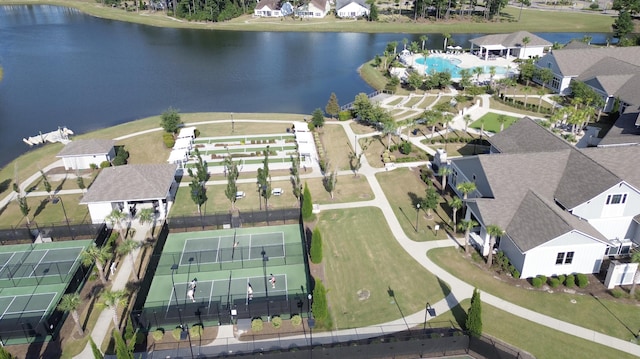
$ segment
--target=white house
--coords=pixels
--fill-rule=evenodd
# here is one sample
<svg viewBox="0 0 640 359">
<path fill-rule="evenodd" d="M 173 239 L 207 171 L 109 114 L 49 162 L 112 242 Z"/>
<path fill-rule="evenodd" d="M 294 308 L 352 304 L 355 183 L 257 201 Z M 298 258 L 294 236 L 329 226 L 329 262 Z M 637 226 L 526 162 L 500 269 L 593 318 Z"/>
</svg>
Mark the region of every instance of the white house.
<svg viewBox="0 0 640 359">
<path fill-rule="evenodd" d="M 92 223 L 102 223 L 105 219 L 115 208 L 132 216 L 139 210 L 143 208 L 154 208 L 157 218 L 161 219 L 166 217 L 169 205 L 173 200 L 177 187 L 175 176 L 177 166 L 173 164 L 140 164 L 111 167 L 103 169 L 92 185 L 88 189 L 80 203 L 88 205 Z"/>
<path fill-rule="evenodd" d="M 62 158 L 64 166 L 66 170 L 78 170 L 91 168 L 91 165 L 99 166 L 102 162 L 106 161 L 110 162 L 115 156 L 115 141 L 111 140 L 95 139 L 87 139 L 85 140 L 75 140 L 68 143 L 65 146 L 55 157 Z"/>
<path fill-rule="evenodd" d="M 343 18 L 352 18 L 365 17 L 369 16 L 370 6 L 366 1 L 362 0 L 337 0 L 336 5 L 336 13 L 338 17 Z"/>
<path fill-rule="evenodd" d="M 329 0 L 312 0 L 305 4 L 301 6 L 296 9 L 296 15 L 305 18 L 324 18 L 329 12 L 331 8 Z"/>
<path fill-rule="evenodd" d="M 254 10 L 254 16 L 265 17 L 280 17 L 284 16 L 281 10 L 280 4 L 280 0 L 260 0 L 256 6 Z"/>
<path fill-rule="evenodd" d="M 604 258 L 628 254 L 632 246 L 640 243 L 640 169 L 628 165 L 628 159 L 640 156 L 640 146 L 621 146 L 602 148 L 577 149 L 528 118 L 523 118 L 507 129 L 491 138 L 492 154 L 452 159 L 449 183 L 457 193 L 456 186 L 463 182 L 475 182 L 476 191 L 468 195 L 466 217 L 480 223 L 470 236 L 486 256 L 491 249 L 486 227 L 495 224 L 505 231 L 497 241 L 496 248 L 503 251 L 523 277 L 599 272 Z"/>
<path fill-rule="evenodd" d="M 545 50 L 551 47 L 552 43 L 538 36 L 526 31 L 519 31 L 514 33 L 504 34 L 493 34 L 480 37 L 469 40 L 471 44 L 471 52 L 473 52 L 474 48 L 478 48 L 478 56 L 487 60 L 492 56 L 499 56 L 507 58 L 514 57 L 521 59 L 528 59 L 543 56 Z M 524 39 L 528 39 L 528 43 L 525 43 Z"/>
</svg>

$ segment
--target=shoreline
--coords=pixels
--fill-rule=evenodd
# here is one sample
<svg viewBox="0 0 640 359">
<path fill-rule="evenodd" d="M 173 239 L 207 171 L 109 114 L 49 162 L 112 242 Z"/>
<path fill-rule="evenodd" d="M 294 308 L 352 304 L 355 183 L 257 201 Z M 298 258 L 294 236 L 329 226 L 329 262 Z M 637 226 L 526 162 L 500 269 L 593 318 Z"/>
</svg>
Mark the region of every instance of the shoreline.
<svg viewBox="0 0 640 359">
<path fill-rule="evenodd" d="M 191 22 L 164 15 L 164 12 L 153 12 L 145 10 L 140 12 L 126 11 L 116 8 L 106 7 L 97 2 L 88 0 L 0 0 L 0 5 L 47 5 L 73 8 L 88 15 L 95 17 L 158 27 L 230 31 L 314 32 L 390 33 L 418 34 L 463 33 L 505 33 L 521 30 L 532 32 L 561 32 L 612 33 L 613 14 L 583 12 L 579 10 L 565 11 L 550 8 L 546 9 L 534 8 L 525 9 L 521 21 L 513 21 L 521 9 L 508 6 L 503 9 L 502 16 L 496 21 L 478 22 L 472 21 L 440 20 L 436 22 L 429 21 L 413 22 L 404 20 L 408 18 L 385 17 L 383 21 L 371 22 L 359 20 L 338 19 L 331 15 L 321 19 L 306 19 L 302 21 L 280 18 L 255 18 L 251 15 L 245 15 L 228 21 L 212 23 Z"/>
</svg>

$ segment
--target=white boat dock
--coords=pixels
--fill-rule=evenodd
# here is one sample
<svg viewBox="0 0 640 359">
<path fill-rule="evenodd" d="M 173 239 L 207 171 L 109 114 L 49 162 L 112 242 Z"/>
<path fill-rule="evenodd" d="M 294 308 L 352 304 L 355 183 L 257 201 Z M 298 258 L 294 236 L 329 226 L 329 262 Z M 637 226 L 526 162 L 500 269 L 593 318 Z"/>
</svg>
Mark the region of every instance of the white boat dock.
<svg viewBox="0 0 640 359">
<path fill-rule="evenodd" d="M 69 135 L 73 135 L 75 133 L 66 127 L 58 127 L 58 129 L 47 133 L 40 132 L 38 135 L 27 138 L 23 138 L 23 141 L 30 146 L 32 146 L 46 143 L 47 142 L 51 143 L 60 142 L 64 144 L 70 142 Z"/>
</svg>

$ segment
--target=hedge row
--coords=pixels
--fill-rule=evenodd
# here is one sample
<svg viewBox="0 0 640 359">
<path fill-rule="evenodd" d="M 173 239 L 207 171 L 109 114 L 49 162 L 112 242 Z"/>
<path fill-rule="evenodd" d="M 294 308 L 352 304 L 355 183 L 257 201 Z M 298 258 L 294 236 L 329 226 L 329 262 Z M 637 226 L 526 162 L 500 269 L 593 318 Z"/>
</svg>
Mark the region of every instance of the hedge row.
<svg viewBox="0 0 640 359">
<path fill-rule="evenodd" d="M 589 283 L 588 277 L 586 274 L 578 273 L 579 274 L 561 275 L 554 277 L 547 277 L 543 275 L 539 275 L 530 279 L 531 284 L 536 288 L 541 288 L 546 282 L 551 288 L 556 288 L 562 284 L 569 288 L 573 287 L 577 284 L 579 288 L 585 288 Z"/>
</svg>

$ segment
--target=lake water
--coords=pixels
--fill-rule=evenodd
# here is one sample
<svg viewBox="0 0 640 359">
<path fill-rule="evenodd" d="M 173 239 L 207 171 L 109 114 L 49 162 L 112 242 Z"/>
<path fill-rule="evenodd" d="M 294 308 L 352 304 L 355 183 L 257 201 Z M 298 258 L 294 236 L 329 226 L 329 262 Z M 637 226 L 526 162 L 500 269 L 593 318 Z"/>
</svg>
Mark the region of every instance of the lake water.
<svg viewBox="0 0 640 359">
<path fill-rule="evenodd" d="M 0 6 L 0 63 L 4 69 L 4 78 L 0 85 L 0 167 L 28 149 L 22 138 L 54 130 L 59 126 L 67 126 L 77 134 L 157 114 L 172 106 L 183 112 L 269 112 L 310 113 L 316 108 L 324 108 L 331 92 L 335 92 L 341 104 L 351 102 L 358 93 L 373 91 L 357 74 L 357 67 L 383 51 L 389 41 L 401 42 L 404 37 L 417 42 L 419 35 L 393 34 L 239 32 L 202 30 L 166 29 L 95 18 L 69 8 L 42 5 L 38 6 Z M 582 38 L 582 33 L 549 33 L 540 35 L 550 41 L 566 42 L 574 38 Z M 468 40 L 483 34 L 457 34 L 452 36 L 458 46 L 468 47 Z M 428 48 L 442 47 L 443 40 L 440 34 L 429 34 Z M 608 34 L 590 34 L 595 42 L 605 42 Z"/>
</svg>

